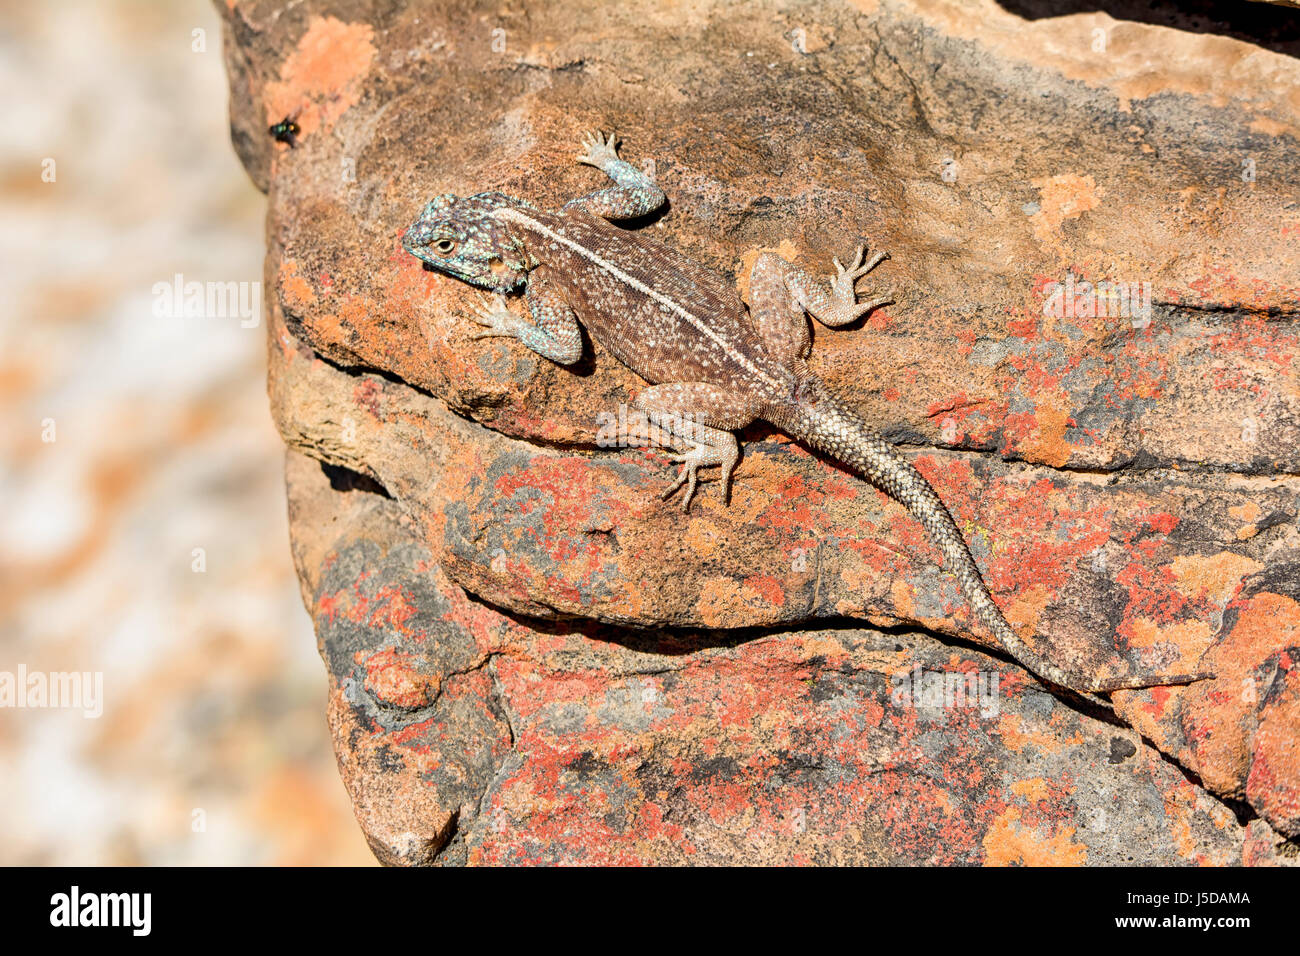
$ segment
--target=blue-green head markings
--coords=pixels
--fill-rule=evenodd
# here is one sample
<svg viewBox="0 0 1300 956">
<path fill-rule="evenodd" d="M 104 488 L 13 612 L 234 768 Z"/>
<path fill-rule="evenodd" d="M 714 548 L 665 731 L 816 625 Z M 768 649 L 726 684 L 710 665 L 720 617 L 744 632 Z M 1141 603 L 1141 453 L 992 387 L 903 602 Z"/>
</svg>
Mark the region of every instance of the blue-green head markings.
<svg viewBox="0 0 1300 956">
<path fill-rule="evenodd" d="M 522 246 L 506 224 L 493 219 L 492 213 L 500 208 L 528 206 L 524 202 L 498 192 L 490 192 L 462 198 L 447 194 L 432 199 L 401 240 L 407 251 L 439 271 L 481 287 L 502 293 L 517 289 L 526 279 L 527 263 Z"/>
</svg>

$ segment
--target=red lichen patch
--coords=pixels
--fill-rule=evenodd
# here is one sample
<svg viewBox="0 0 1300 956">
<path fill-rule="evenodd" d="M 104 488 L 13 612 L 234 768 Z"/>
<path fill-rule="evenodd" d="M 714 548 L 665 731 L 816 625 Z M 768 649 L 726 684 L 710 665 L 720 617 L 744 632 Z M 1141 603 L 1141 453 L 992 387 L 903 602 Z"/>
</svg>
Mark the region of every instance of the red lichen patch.
<svg viewBox="0 0 1300 956">
<path fill-rule="evenodd" d="M 356 606 L 362 616 L 369 609 L 369 618 L 366 622 L 369 628 L 388 628 L 415 639 L 422 638 L 423 634 L 414 634 L 404 625 L 417 612 L 417 608 L 413 605 L 402 587 L 398 584 L 388 584 L 378 589 L 372 598 L 363 598 Z"/>
<path fill-rule="evenodd" d="M 799 533 L 818 526 L 820 518 L 825 518 L 826 491 L 822 480 L 809 481 L 800 475 L 790 475 L 780 486 L 774 489 L 770 502 L 755 519 L 759 526 L 789 533 Z"/>
<path fill-rule="evenodd" d="M 973 347 L 977 339 L 977 334 L 974 329 L 962 329 L 956 332 L 955 337 L 960 344 L 958 347 L 958 351 L 963 358 L 969 358 L 973 351 Z"/>
<path fill-rule="evenodd" d="M 400 585 L 390 584 L 378 588 L 372 596 L 363 592 L 363 585 L 370 572 L 363 572 L 352 587 L 321 595 L 317 601 L 316 615 L 331 624 L 340 614 L 346 620 L 373 628 L 388 628 L 413 641 L 423 640 L 426 636 L 423 631 L 415 631 L 405 626 L 406 622 L 416 613 L 416 609 Z"/>
<path fill-rule="evenodd" d="M 1040 327 L 1043 318 L 1040 311 L 1019 309 L 1011 311 L 1006 320 L 1006 329 L 1008 337 L 1028 340 L 1032 340 L 1041 338 Z M 1010 391 L 1012 384 L 1011 380 L 999 381 L 999 387 Z"/>
<path fill-rule="evenodd" d="M 782 606 L 785 602 L 785 593 L 780 581 L 771 575 L 752 575 L 744 579 L 745 588 L 755 594 L 762 600 L 774 606 Z"/>
<path fill-rule="evenodd" d="M 1167 537 L 1178 525 L 1180 518 L 1166 511 L 1134 510 L 1127 517 L 1120 539 L 1129 561 L 1115 575 L 1116 582 L 1128 589 L 1128 598 L 1117 634 L 1127 642 L 1143 644 L 1143 635 L 1150 636 L 1152 626 L 1161 629 L 1186 621 L 1207 621 L 1222 609 L 1204 590 L 1193 591 L 1180 582 L 1173 565 L 1160 563 L 1160 558 L 1169 548 Z M 1185 637 L 1195 636 L 1190 631 Z"/>
<path fill-rule="evenodd" d="M 369 378 L 361 381 L 354 388 L 352 394 L 353 403 L 367 410 L 377 421 L 382 419 L 380 403 L 383 393 L 383 387 L 377 379 Z"/>
<path fill-rule="evenodd" d="M 930 403 L 927 409 L 927 416 L 939 431 L 940 439 L 947 444 L 960 444 L 965 441 L 983 443 L 1006 415 L 1007 403 L 986 399 L 971 399 L 965 391 L 960 391 L 944 399 Z"/>
<path fill-rule="evenodd" d="M 986 581 L 994 591 L 1019 594 L 1033 588 L 1047 588 L 1052 596 L 1077 573 L 1078 561 L 1109 541 L 1113 517 L 1104 502 L 1084 508 L 1071 508 L 1071 495 L 1058 491 L 1051 479 L 1043 478 L 1024 484 L 1009 481 L 1001 483 L 996 494 L 987 494 L 980 503 L 991 511 L 982 521 L 999 530 L 993 536 L 993 554 L 985 574 Z M 1058 530 L 1063 527 L 1070 529 L 1070 534 L 1061 535 Z"/>
<path fill-rule="evenodd" d="M 1142 353 L 1133 339 L 1113 358 L 1106 363 L 1115 387 L 1104 396 L 1108 406 L 1114 408 L 1140 401 L 1165 398 L 1170 378 L 1170 367 L 1166 356 L 1154 353 Z"/>
<path fill-rule="evenodd" d="M 1295 335 L 1276 323 L 1270 323 L 1259 317 L 1246 317 L 1236 321 L 1226 332 L 1210 337 L 1209 348 L 1221 360 L 1211 370 L 1211 383 L 1216 390 L 1244 390 L 1263 396 L 1268 394 L 1270 381 L 1276 381 L 1278 377 L 1293 372 L 1297 339 Z"/>
<path fill-rule="evenodd" d="M 873 310 L 866 322 L 867 328 L 875 332 L 880 332 L 889 328 L 892 321 L 888 313 L 888 306 Z"/>
<path fill-rule="evenodd" d="M 604 566 L 604 548 L 597 536 L 574 535 L 574 529 L 592 528 L 595 521 L 608 528 L 621 527 L 629 518 L 631 505 L 606 493 L 605 481 L 609 473 L 591 466 L 589 460 L 573 457 L 538 457 L 530 460 L 529 467 L 502 475 L 491 489 L 495 498 L 514 502 L 513 506 L 525 517 L 538 513 L 541 532 L 532 523 L 522 529 L 554 562 L 558 575 L 551 583 L 560 584 L 566 592 L 576 597 L 575 583 L 588 585 Z"/>
<path fill-rule="evenodd" d="M 272 124 L 292 115 L 304 137 L 318 129 L 329 130 L 343 113 L 358 102 L 362 80 L 369 71 L 376 52 L 373 42 L 373 27 L 368 24 L 347 24 L 332 17 L 313 17 L 295 49 L 280 67 L 280 81 L 268 83 L 264 89 L 267 123 Z"/>
</svg>

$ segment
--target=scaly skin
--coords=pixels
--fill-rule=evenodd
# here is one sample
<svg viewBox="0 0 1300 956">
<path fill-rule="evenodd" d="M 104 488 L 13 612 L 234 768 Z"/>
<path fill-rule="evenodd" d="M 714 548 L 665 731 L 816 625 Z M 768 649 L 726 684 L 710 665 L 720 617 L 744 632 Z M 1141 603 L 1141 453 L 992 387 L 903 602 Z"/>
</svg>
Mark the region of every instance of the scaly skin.
<svg viewBox="0 0 1300 956">
<path fill-rule="evenodd" d="M 1211 675 L 1198 674 L 1093 678 L 1059 667 L 1032 649 L 1016 634 L 994 602 L 965 541 L 945 505 L 919 471 L 858 416 L 830 394 L 823 384 L 810 376 L 803 381 L 806 390 L 819 393 L 814 415 L 788 407 L 771 409 L 764 417 L 813 447 L 846 464 L 907 507 L 920 522 L 944 555 L 946 569 L 956 576 L 963 593 L 979 620 L 994 634 L 1009 654 L 1045 681 L 1082 693 L 1108 692 L 1120 689 L 1191 683 Z"/>
<path fill-rule="evenodd" d="M 844 463 L 903 503 L 937 543 L 972 609 L 1011 655 L 1045 681 L 1083 694 L 1193 682 L 1212 674 L 1140 675 L 1093 679 L 1047 660 L 1018 637 L 996 606 L 958 529 L 940 498 L 919 472 L 810 373 L 805 362 L 811 343 L 806 314 L 831 327 L 846 325 L 891 299 L 857 302 L 856 281 L 888 257 L 881 252 L 867 262 L 863 248 L 847 269 L 838 262 L 830 285 L 773 254 L 759 255 L 750 277 L 751 304 L 748 314 L 734 291 L 720 277 L 668 247 L 604 221 L 642 216 L 663 204 L 664 194 L 649 176 L 617 157 L 615 138 L 592 133 L 585 140 L 578 161 L 601 169 L 617 184 L 567 203 L 561 212 L 548 212 L 500 193 L 433 199 L 402 239 L 407 250 L 440 271 L 493 291 L 473 317 L 483 329 L 473 337 L 508 336 L 563 366 L 579 360 L 582 350 L 580 323 L 600 345 L 651 384 L 636 399 L 637 406 L 682 444 L 681 471 L 669 495 L 684 485 L 683 509 L 690 508 L 701 467 L 719 467 L 724 500 L 740 453 L 733 432 L 761 418 Z M 531 322 L 514 315 L 502 295 L 524 286 Z"/>
</svg>

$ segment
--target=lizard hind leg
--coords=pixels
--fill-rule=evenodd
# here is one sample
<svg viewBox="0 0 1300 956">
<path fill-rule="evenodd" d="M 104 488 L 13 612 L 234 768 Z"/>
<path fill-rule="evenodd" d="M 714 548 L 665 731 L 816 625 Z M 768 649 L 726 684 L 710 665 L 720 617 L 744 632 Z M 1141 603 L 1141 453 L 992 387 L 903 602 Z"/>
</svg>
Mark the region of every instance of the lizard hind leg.
<svg viewBox="0 0 1300 956">
<path fill-rule="evenodd" d="M 724 501 L 729 501 L 731 478 L 739 459 L 739 446 L 732 431 L 753 422 L 760 410 L 759 402 L 741 391 L 706 383 L 669 383 L 649 387 L 642 391 L 634 403 L 656 426 L 664 431 L 672 444 L 682 449 L 682 453 L 672 459 L 683 466 L 675 483 L 662 496 L 667 499 L 685 484 L 687 489 L 683 501 L 683 511 L 688 511 L 699 480 L 698 472 L 701 467 L 719 466 Z"/>
<path fill-rule="evenodd" d="M 806 358 L 812 344 L 806 312 L 824 324 L 833 327 L 847 324 L 874 309 L 893 300 L 888 296 L 861 303 L 857 302 L 856 281 L 889 256 L 881 251 L 865 262 L 866 247 L 860 247 L 852 264 L 847 269 L 836 259 L 837 276 L 832 280 L 829 294 L 822 279 L 803 270 L 774 253 L 762 253 L 757 258 L 749 276 L 749 298 L 750 314 L 759 335 L 772 354 L 789 369 Z"/>
<path fill-rule="evenodd" d="M 689 450 L 672 458 L 673 463 L 681 463 L 682 467 L 677 479 L 662 496 L 665 500 L 670 497 L 685 483 L 687 488 L 682 504 L 682 511 L 687 512 L 696 490 L 698 479 L 698 468 L 715 464 L 721 468 L 719 479 L 722 485 L 724 502 L 729 502 L 731 478 L 739 458 L 739 450 L 734 436 L 724 431 L 718 431 L 716 442 L 709 444 L 697 444 Z M 665 416 L 651 416 L 653 420 L 662 427 L 668 427 Z"/>
<path fill-rule="evenodd" d="M 790 369 L 797 362 L 807 357 L 811 347 L 809 325 L 802 305 L 787 286 L 787 276 L 796 269 L 791 263 L 772 253 L 762 253 L 757 258 L 749 275 L 749 300 L 750 314 L 757 332 L 764 344 L 783 366 Z"/>
<path fill-rule="evenodd" d="M 787 288 L 800 305 L 822 324 L 832 327 L 847 325 L 876 308 L 894 301 L 891 294 L 861 303 L 857 301 L 856 282 L 890 256 L 886 251 L 877 252 L 870 260 L 866 260 L 866 246 L 860 246 L 852 264 L 846 269 L 837 258 L 833 260 L 838 274 L 831 279 L 830 291 L 828 295 L 821 278 L 792 266 L 786 276 Z"/>
</svg>

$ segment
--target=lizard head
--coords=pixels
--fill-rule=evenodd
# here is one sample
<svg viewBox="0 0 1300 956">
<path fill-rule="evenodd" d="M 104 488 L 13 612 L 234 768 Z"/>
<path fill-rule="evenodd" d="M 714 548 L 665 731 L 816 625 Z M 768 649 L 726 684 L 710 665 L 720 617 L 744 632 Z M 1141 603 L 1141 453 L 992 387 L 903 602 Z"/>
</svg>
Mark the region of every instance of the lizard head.
<svg viewBox="0 0 1300 956">
<path fill-rule="evenodd" d="M 403 237 L 402 244 L 407 251 L 439 271 L 479 286 L 503 293 L 517 288 L 525 278 L 527 265 L 521 244 L 511 233 L 506 223 L 495 219 L 492 214 L 495 210 L 526 205 L 521 201 L 500 193 L 490 192 L 462 198 L 449 194 L 437 197 L 429 203 Z"/>
</svg>

